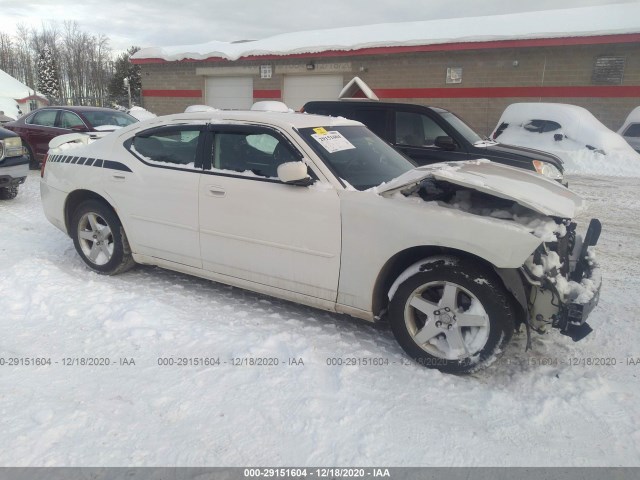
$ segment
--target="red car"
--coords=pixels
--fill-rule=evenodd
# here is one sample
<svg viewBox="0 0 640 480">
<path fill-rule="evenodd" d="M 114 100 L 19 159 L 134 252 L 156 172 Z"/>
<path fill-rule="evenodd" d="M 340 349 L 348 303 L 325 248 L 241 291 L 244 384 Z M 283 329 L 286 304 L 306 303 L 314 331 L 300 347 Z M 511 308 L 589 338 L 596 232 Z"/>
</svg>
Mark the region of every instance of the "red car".
<svg viewBox="0 0 640 480">
<path fill-rule="evenodd" d="M 107 108 L 83 106 L 55 106 L 41 108 L 33 111 L 12 122 L 6 123 L 4 127 L 18 134 L 27 150 L 30 161 L 30 168 L 37 169 L 47 153 L 49 141 L 57 136 L 69 133 L 80 132 L 112 131 L 118 128 L 127 126 L 138 121 L 132 116 L 116 110 Z"/>
</svg>

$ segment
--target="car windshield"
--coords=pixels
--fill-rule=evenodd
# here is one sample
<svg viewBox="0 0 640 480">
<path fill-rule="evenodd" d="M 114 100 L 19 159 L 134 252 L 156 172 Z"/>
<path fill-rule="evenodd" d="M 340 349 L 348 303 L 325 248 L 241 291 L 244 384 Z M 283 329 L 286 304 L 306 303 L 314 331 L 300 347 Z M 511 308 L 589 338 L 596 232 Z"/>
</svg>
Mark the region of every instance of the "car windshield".
<svg viewBox="0 0 640 480">
<path fill-rule="evenodd" d="M 93 127 L 112 126 L 125 127 L 139 121 L 134 117 L 124 113 L 115 111 L 84 111 L 82 113 Z"/>
<path fill-rule="evenodd" d="M 415 164 L 366 128 L 362 126 L 326 126 L 322 127 L 300 129 L 300 132 L 305 140 L 332 170 L 341 179 L 358 190 L 365 190 L 391 180 L 406 172 L 415 168 Z"/>
<path fill-rule="evenodd" d="M 473 144 L 484 141 L 484 139 L 478 134 L 469 126 L 461 119 L 453 113 L 446 111 L 438 112 L 443 118 L 469 142 Z"/>
</svg>

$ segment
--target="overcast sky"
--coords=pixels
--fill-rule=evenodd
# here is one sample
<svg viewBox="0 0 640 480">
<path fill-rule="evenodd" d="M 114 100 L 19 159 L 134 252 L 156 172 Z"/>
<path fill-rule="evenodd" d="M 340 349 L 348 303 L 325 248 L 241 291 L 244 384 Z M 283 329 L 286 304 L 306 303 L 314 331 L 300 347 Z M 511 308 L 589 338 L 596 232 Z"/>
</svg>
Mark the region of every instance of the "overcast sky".
<svg viewBox="0 0 640 480">
<path fill-rule="evenodd" d="M 113 50 L 123 50 L 132 45 L 144 47 L 203 43 L 214 40 L 229 41 L 264 38 L 280 33 L 357 25 L 485 15 L 622 3 L 634 3 L 640 0 L 387 0 L 380 1 L 368 0 L 152 0 L 7 0 L 0 0 L 0 31 L 14 35 L 17 23 L 39 29 L 43 24 L 62 23 L 66 20 L 76 21 L 82 29 L 91 33 L 108 35 Z"/>
</svg>

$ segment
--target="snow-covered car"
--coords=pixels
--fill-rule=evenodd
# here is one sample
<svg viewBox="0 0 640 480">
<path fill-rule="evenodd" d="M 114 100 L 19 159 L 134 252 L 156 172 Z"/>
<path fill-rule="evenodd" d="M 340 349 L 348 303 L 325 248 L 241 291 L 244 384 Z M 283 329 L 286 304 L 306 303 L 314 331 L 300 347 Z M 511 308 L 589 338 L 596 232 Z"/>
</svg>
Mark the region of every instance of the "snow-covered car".
<svg viewBox="0 0 640 480">
<path fill-rule="evenodd" d="M 24 150 L 19 136 L 11 131 L 0 127 L 0 200 L 6 200 L 15 198 L 18 193 L 18 189 L 20 184 L 24 183 L 28 174 L 28 166 L 29 160 L 24 154 Z"/>
<path fill-rule="evenodd" d="M 640 106 L 632 110 L 621 127 L 618 132 L 636 152 L 640 153 Z"/>
<path fill-rule="evenodd" d="M 93 142 L 83 133 L 54 139 L 42 172 L 41 191 L 44 212 L 51 223 L 71 237 L 78 253 L 91 270 L 104 274 L 123 273 L 137 263 L 155 265 L 330 311 L 342 313 L 373 322 L 387 319 L 400 345 L 417 362 L 449 372 L 469 372 L 489 363 L 501 352 L 518 325 L 541 332 L 551 326 L 578 337 L 588 328 L 584 321 L 598 300 L 600 284 L 592 248 L 599 234 L 599 221 L 593 220 L 584 242 L 571 219 L 584 204 L 581 198 L 560 184 L 537 174 L 483 160 L 430 165 L 418 167 L 357 121 L 307 114 L 254 111 L 189 112 L 155 118 L 122 129 Z"/>
<path fill-rule="evenodd" d="M 515 103 L 506 108 L 491 136 L 503 143 L 533 148 L 552 153 L 561 158 L 569 168 L 587 162 L 596 162 L 605 165 L 627 160 L 631 158 L 640 161 L 640 157 L 621 136 L 607 128 L 588 111 L 580 106 L 551 103 Z"/>
</svg>

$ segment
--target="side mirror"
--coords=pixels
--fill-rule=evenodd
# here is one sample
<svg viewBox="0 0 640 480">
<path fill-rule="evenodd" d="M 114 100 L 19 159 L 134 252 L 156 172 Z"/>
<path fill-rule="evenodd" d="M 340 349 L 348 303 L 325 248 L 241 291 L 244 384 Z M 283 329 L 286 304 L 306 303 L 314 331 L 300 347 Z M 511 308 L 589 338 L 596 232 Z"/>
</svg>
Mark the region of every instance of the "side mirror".
<svg viewBox="0 0 640 480">
<path fill-rule="evenodd" d="M 277 169 L 278 178 L 279 178 L 281 182 L 288 184 L 306 186 L 311 185 L 314 181 L 308 174 L 308 170 L 306 164 L 300 160 L 296 162 L 286 162 L 279 165 Z"/>
<path fill-rule="evenodd" d="M 456 145 L 453 139 L 449 136 L 437 136 L 434 143 L 436 147 L 441 148 L 445 150 L 454 150 L 456 149 Z"/>
</svg>

